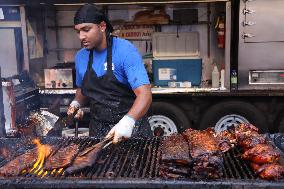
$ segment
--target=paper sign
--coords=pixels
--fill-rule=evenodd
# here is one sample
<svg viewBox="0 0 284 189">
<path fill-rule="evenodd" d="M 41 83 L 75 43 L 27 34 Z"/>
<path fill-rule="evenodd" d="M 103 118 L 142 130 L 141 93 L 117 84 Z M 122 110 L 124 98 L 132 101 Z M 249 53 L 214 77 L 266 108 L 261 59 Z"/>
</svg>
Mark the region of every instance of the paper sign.
<svg viewBox="0 0 284 189">
<path fill-rule="evenodd" d="M 159 80 L 174 80 L 178 79 L 176 77 L 176 69 L 166 68 L 161 68 L 159 69 L 158 70 L 158 76 Z"/>
<path fill-rule="evenodd" d="M 3 10 L 4 9 L 0 8 L 0 20 L 4 20 L 4 15 Z"/>
<path fill-rule="evenodd" d="M 120 31 L 119 33 L 119 37 L 131 40 L 151 40 L 152 38 L 152 34 L 154 31 L 154 26 L 142 25 L 128 25 L 124 26 L 121 26 L 117 28 L 116 29 Z"/>
</svg>

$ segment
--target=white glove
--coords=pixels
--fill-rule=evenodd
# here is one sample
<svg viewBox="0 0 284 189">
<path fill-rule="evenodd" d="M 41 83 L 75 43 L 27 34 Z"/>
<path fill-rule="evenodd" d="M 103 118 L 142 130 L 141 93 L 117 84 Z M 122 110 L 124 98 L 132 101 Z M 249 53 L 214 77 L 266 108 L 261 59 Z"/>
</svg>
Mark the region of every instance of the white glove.
<svg viewBox="0 0 284 189">
<path fill-rule="evenodd" d="M 131 137 L 133 129 L 135 125 L 135 120 L 129 116 L 127 115 L 125 115 L 109 132 L 106 137 L 107 138 L 112 138 L 113 136 L 113 143 L 117 143 L 123 139 L 126 139 Z"/>
<path fill-rule="evenodd" d="M 67 111 L 67 115 L 73 115 L 76 110 L 78 110 L 75 116 L 74 117 L 74 118 L 79 119 L 83 118 L 84 113 L 82 109 L 79 108 L 81 107 L 79 102 L 75 100 L 73 100 L 70 104 Z"/>
</svg>

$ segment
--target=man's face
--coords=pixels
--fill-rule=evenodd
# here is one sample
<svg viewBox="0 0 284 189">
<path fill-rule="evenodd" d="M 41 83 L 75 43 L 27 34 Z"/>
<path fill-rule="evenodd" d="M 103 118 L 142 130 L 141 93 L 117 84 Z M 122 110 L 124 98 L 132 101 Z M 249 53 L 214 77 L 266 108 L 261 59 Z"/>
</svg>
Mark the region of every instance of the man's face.
<svg viewBox="0 0 284 189">
<path fill-rule="evenodd" d="M 92 23 L 83 23 L 81 24 L 75 25 L 75 29 L 81 42 L 84 47 L 84 48 L 89 49 L 97 48 L 101 45 L 103 38 L 103 34 L 102 30 L 103 30 L 100 25 Z"/>
</svg>

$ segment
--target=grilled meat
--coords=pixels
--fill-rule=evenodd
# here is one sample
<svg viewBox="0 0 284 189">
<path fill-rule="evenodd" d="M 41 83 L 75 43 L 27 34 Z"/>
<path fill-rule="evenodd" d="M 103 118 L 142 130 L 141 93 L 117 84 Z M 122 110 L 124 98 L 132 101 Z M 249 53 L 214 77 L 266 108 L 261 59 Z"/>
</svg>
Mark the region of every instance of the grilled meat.
<svg viewBox="0 0 284 189">
<path fill-rule="evenodd" d="M 192 178 L 197 179 L 202 179 L 204 178 L 209 179 L 207 178 L 212 179 L 216 179 L 220 178 L 223 174 L 222 170 L 214 167 L 206 166 L 195 166 L 193 167 Z"/>
<path fill-rule="evenodd" d="M 267 144 L 257 144 L 256 146 L 244 152 L 244 153 L 242 156 L 243 159 L 251 161 L 251 162 L 259 164 L 274 163 L 278 162 L 278 161 L 280 157 L 280 153 L 274 148 L 271 145 Z"/>
<path fill-rule="evenodd" d="M 251 124 L 241 123 L 243 124 L 239 124 L 236 128 L 235 126 L 235 132 L 237 133 L 248 132 L 246 131 L 257 132 L 258 134 L 259 130 L 259 129 L 253 125 Z"/>
<path fill-rule="evenodd" d="M 228 139 L 224 138 L 221 138 L 217 136 L 216 138 L 217 140 L 219 149 L 223 152 L 226 152 L 230 150 L 233 146 Z"/>
<path fill-rule="evenodd" d="M 188 144 L 182 135 L 172 135 L 165 138 L 162 143 L 161 148 L 162 155 L 161 158 L 162 163 L 160 167 L 160 175 L 165 178 L 181 178 L 188 177 L 189 173 L 189 166 L 192 162 L 192 158 L 190 156 Z"/>
<path fill-rule="evenodd" d="M 171 165 L 172 166 L 166 165 L 161 165 L 160 168 L 160 175 L 162 175 L 161 172 L 165 172 L 170 173 L 179 174 L 184 176 L 188 176 L 189 175 L 189 171 L 188 167 L 179 166 Z"/>
<path fill-rule="evenodd" d="M 284 173 L 284 167 L 282 165 L 276 164 L 267 164 L 269 165 L 264 165 L 259 169 L 263 169 L 259 174 L 260 177 L 264 179 L 271 180 L 279 179 L 283 177 Z"/>
<path fill-rule="evenodd" d="M 106 142 L 102 142 L 95 144 L 96 145 L 87 148 L 82 152 L 79 153 L 70 167 L 68 167 L 65 171 L 66 174 L 71 174 L 81 170 L 85 168 L 90 167 L 94 164 L 98 156 Z"/>
<path fill-rule="evenodd" d="M 243 140 L 247 138 L 252 136 L 253 135 L 257 135 L 258 133 L 258 127 L 257 129 L 254 125 L 250 124 L 241 124 L 236 127 L 235 128 L 235 134 L 237 142 L 238 143 Z"/>
<path fill-rule="evenodd" d="M 29 168 L 33 166 L 37 160 L 39 155 L 40 148 L 35 148 L 17 157 L 11 161 L 7 163 L 7 164 L 0 168 L 0 175 L 3 176 L 16 176 L 20 174 L 21 172 L 22 171 Z M 52 152 L 53 148 L 52 146 L 46 145 L 42 145 L 45 150 L 44 157 L 42 158 L 45 158 Z"/>
<path fill-rule="evenodd" d="M 231 144 L 231 146 L 234 146 L 236 144 L 236 140 L 235 131 L 229 130 L 225 130 L 223 131 L 222 131 L 219 133 L 217 135 L 218 138 L 229 141 Z"/>
<path fill-rule="evenodd" d="M 171 179 L 183 179 L 187 177 L 188 176 L 186 176 L 182 174 L 171 173 L 171 172 L 161 170 L 160 172 L 160 176 L 164 178 Z"/>
<path fill-rule="evenodd" d="M 170 163 L 171 162 L 176 164 L 185 165 L 189 165 L 192 161 L 192 159 L 189 154 L 189 149 L 188 145 L 186 141 L 183 137 L 182 135 L 171 135 L 164 139 L 161 148 L 162 146 L 162 159 L 161 157 L 162 162 L 166 163 Z"/>
<path fill-rule="evenodd" d="M 260 134 L 251 134 L 253 135 L 249 136 L 241 141 L 238 142 L 239 146 L 241 146 L 244 150 L 245 151 L 256 146 L 258 144 L 264 144 L 266 143 L 266 139 L 265 136 L 264 136 Z"/>
<path fill-rule="evenodd" d="M 36 162 L 38 156 L 37 153 L 37 148 L 35 148 L 17 157 L 11 161 L 7 163 L 7 164 L 0 168 L 0 175 L 3 176 L 16 176 L 20 174 L 22 170 L 29 168 Z"/>
<path fill-rule="evenodd" d="M 192 158 L 197 158 L 202 156 L 203 155 L 207 155 L 220 154 L 220 151 L 218 146 L 218 142 L 214 136 L 213 134 L 214 134 L 211 129 L 207 129 L 202 131 L 190 129 L 187 129 L 183 134 L 186 139 L 188 142 L 190 150 L 190 155 L 191 153 Z"/>
<path fill-rule="evenodd" d="M 260 167 L 261 167 L 261 165 L 251 162 L 250 165 L 253 171 L 256 173 L 258 172 Z"/>
<path fill-rule="evenodd" d="M 193 171 L 192 175 L 193 175 L 197 178 L 220 178 L 223 174 L 223 161 L 222 154 L 218 145 L 218 140 L 215 136 L 214 138 L 214 133 L 212 129 L 210 128 L 205 130 L 201 131 L 191 129 L 187 129 L 183 134 L 184 136 L 187 140 L 189 144 L 190 154 L 192 156 L 193 160 Z"/>
<path fill-rule="evenodd" d="M 0 148 L 0 157 L 4 158 L 2 159 L 8 159 L 6 158 L 11 157 L 12 153 L 9 151 L 7 147 L 2 147 L 4 148 Z"/>
<path fill-rule="evenodd" d="M 252 163 L 251 165 L 254 171 L 260 178 L 268 180 L 274 180 L 283 178 L 284 174 L 284 167 L 281 165 L 277 163 L 268 164 L 260 165 Z"/>
<path fill-rule="evenodd" d="M 68 166 L 72 163 L 71 162 L 79 150 L 78 145 L 76 144 L 72 144 L 67 147 L 63 148 L 60 148 L 57 152 L 47 159 L 44 168 L 44 170 L 52 170 L 58 168 L 63 168 Z"/>
</svg>

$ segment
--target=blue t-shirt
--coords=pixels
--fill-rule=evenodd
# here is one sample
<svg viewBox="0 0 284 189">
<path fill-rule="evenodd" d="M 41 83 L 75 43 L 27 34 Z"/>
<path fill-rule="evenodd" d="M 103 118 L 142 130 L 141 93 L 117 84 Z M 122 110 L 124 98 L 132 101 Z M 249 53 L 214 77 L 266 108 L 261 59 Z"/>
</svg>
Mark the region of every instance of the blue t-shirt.
<svg viewBox="0 0 284 189">
<path fill-rule="evenodd" d="M 134 89 L 142 85 L 149 84 L 149 79 L 143 63 L 142 58 L 138 51 L 129 41 L 119 38 L 113 37 L 112 60 L 112 64 L 113 72 L 118 81 L 128 86 L 129 88 Z M 76 71 L 76 83 L 77 87 L 81 87 L 83 78 L 88 66 L 89 51 L 84 48 L 78 51 L 75 57 Z M 105 74 L 107 69 L 107 65 L 106 61 L 107 57 L 107 49 L 99 52 L 94 51 L 93 62 L 92 68 L 93 68 L 97 75 L 99 77 Z"/>
</svg>

